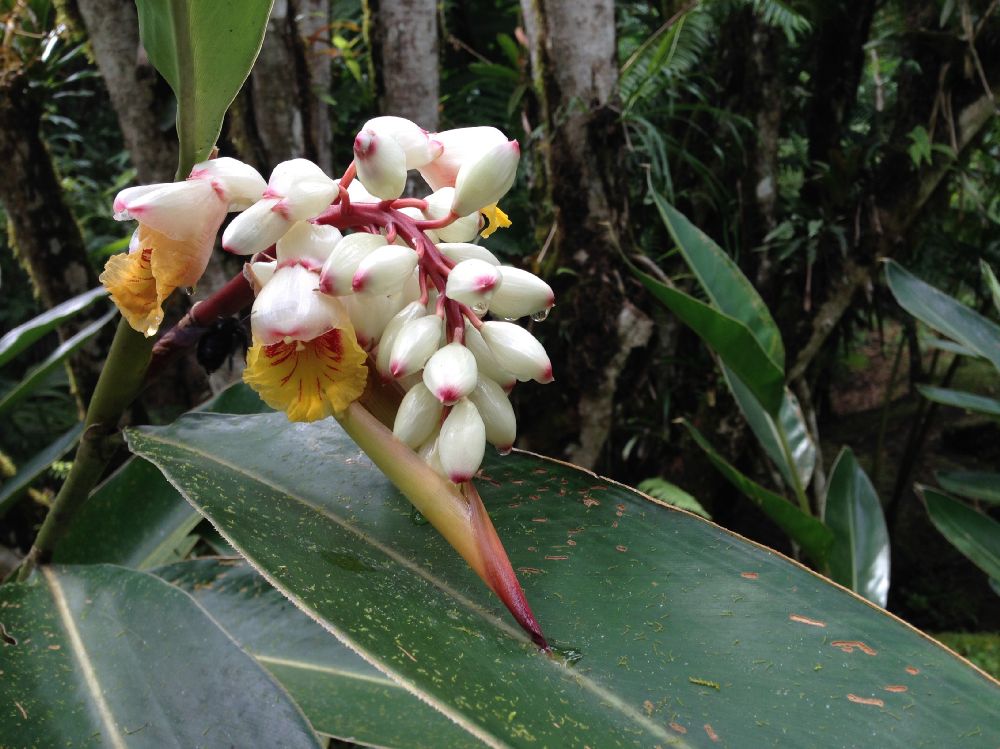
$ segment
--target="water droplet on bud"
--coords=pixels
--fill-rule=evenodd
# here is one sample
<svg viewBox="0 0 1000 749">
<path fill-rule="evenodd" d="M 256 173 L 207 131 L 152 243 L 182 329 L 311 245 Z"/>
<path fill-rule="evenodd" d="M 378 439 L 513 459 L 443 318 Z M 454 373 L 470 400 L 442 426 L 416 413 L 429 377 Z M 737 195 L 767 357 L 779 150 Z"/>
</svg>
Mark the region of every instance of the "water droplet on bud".
<svg viewBox="0 0 1000 749">
<path fill-rule="evenodd" d="M 533 321 L 538 322 L 542 322 L 546 320 L 549 314 L 549 309 L 547 308 L 531 314 L 530 317 Z"/>
<path fill-rule="evenodd" d="M 501 320 L 505 322 L 515 322 L 520 318 L 516 317 L 502 317 Z"/>
<path fill-rule="evenodd" d="M 473 305 L 472 305 L 471 309 L 477 316 L 481 317 L 487 313 L 488 309 L 488 305 L 484 303 L 478 303 Z"/>
<path fill-rule="evenodd" d="M 193 287 L 182 287 L 181 289 L 184 294 L 188 296 L 193 296 L 194 292 L 195 291 Z"/>
<path fill-rule="evenodd" d="M 505 447 L 497 447 L 496 450 L 499 455 L 504 456 L 509 455 L 512 451 L 512 447 L 509 446 Z"/>
</svg>

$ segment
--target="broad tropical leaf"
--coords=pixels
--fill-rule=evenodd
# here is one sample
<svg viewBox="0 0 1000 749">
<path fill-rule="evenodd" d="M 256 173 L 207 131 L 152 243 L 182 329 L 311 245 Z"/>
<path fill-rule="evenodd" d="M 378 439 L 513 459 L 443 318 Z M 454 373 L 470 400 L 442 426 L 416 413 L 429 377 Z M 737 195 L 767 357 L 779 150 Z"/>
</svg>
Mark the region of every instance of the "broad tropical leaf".
<svg viewBox="0 0 1000 749">
<path fill-rule="evenodd" d="M 297 608 L 241 560 L 202 559 L 182 562 L 156 569 L 154 573 L 189 593 L 243 648 L 257 659 L 290 693 L 318 732 L 365 744 L 410 749 L 461 749 L 484 746 L 455 724 L 425 704 L 361 658 Z"/>
<path fill-rule="evenodd" d="M 97 300 L 107 296 L 107 291 L 103 286 L 91 290 L 65 301 L 27 322 L 9 331 L 0 338 L 0 367 L 4 366 L 22 351 L 46 334 L 56 329 L 59 324 L 71 318 Z"/>
<path fill-rule="evenodd" d="M 808 429 L 799 402 L 786 386 L 777 420 L 771 417 L 738 376 L 723 364 L 722 371 L 728 385 L 740 409 L 765 452 L 774 463 L 790 488 L 797 486 L 804 491 L 811 481 L 816 461 L 816 447 Z"/>
<path fill-rule="evenodd" d="M 938 481 L 944 489 L 960 496 L 992 503 L 1000 504 L 1000 474 L 988 472 L 970 471 L 944 471 L 935 474 Z"/>
<path fill-rule="evenodd" d="M 790 537 L 801 546 L 804 552 L 819 566 L 825 565 L 833 539 L 832 532 L 820 521 L 785 498 L 761 486 L 740 472 L 720 455 L 696 428 L 687 421 L 682 421 L 695 441 L 716 468 L 731 484 L 756 505 Z"/>
<path fill-rule="evenodd" d="M 992 362 L 1000 370 L 1000 327 L 991 321 L 944 293 L 917 278 L 893 261 L 886 261 L 886 275 L 889 286 L 897 301 L 906 311 L 932 328 L 946 335 Z"/>
<path fill-rule="evenodd" d="M 75 445 L 83 430 L 83 423 L 81 422 L 72 427 L 24 464 L 13 477 L 5 481 L 0 489 L 0 518 L 4 515 L 30 485 L 35 480 Z"/>
<path fill-rule="evenodd" d="M 835 536 L 829 559 L 830 577 L 880 606 L 886 606 L 890 579 L 890 545 L 888 532 L 879 498 L 869 478 L 859 464 L 850 448 L 846 447 L 841 450 L 832 468 L 827 489 L 824 520 Z"/>
<path fill-rule="evenodd" d="M 919 384 L 916 389 L 925 397 L 937 403 L 991 416 L 1000 416 L 1000 400 L 963 391 Z"/>
<path fill-rule="evenodd" d="M 180 144 L 178 179 L 184 179 L 194 163 L 207 158 L 220 132 L 224 115 L 246 79 L 261 48 L 272 0 L 137 0 L 141 39 L 152 63 L 169 84 L 177 100 L 177 131 Z"/>
<path fill-rule="evenodd" d="M 984 514 L 977 512 L 964 504 L 928 487 L 917 487 L 925 500 L 929 516 L 937 529 L 947 538 L 950 543 L 994 580 L 1000 580 L 1000 524 Z"/>
<path fill-rule="evenodd" d="M 221 630 L 189 596 L 155 576 L 109 565 L 73 567 L 43 567 L 27 582 L 0 586 L 0 615 L 3 625 L 3 677 L 0 681 L 4 746 L 101 746 L 121 748 L 128 746 L 166 747 L 227 746 L 319 747 L 318 740 L 300 711 L 276 681 Z"/>
<path fill-rule="evenodd" d="M 538 651 L 432 528 L 415 522 L 409 505 L 331 421 L 290 425 L 281 413 L 248 417 L 191 414 L 168 427 L 131 430 L 127 435 L 133 450 L 155 463 L 276 588 L 394 679 L 459 723 L 469 734 L 492 746 L 705 746 L 786 743 L 792 735 L 801 746 L 870 745 L 873 733 L 896 745 L 944 746 L 970 731 L 990 746 L 1000 740 L 994 712 L 1000 693 L 996 683 L 916 631 L 824 579 L 762 547 L 751 544 L 699 518 L 672 509 L 571 466 L 520 453 L 486 460 L 480 489 L 525 586 L 526 593 L 557 650 L 550 657 Z M 905 710 L 916 700 L 934 709 Z"/>
</svg>

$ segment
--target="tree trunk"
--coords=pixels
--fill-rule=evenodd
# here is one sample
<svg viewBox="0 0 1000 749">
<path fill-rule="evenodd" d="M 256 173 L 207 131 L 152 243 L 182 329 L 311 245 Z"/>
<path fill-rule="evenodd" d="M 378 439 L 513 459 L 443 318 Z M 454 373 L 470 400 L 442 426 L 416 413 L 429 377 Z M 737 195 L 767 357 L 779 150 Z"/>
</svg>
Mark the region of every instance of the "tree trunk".
<svg viewBox="0 0 1000 749">
<path fill-rule="evenodd" d="M 249 79 L 231 110 L 230 135 L 244 160 L 258 168 L 266 177 L 278 162 L 299 157 L 309 158 L 329 174 L 332 168 L 330 119 L 327 103 L 320 97 L 330 89 L 332 75 L 326 39 L 329 34 L 329 0 L 275 0 L 271 13 L 262 49 Z"/>
<path fill-rule="evenodd" d="M 24 75 L 15 75 L 0 84 L 0 161 L 4 166 L 4 178 L 0 180 L 0 201 L 6 211 L 14 249 L 30 276 L 36 292 L 44 306 L 48 308 L 97 286 L 99 280 L 90 264 L 83 239 L 74 217 L 64 201 L 59 178 L 39 132 L 41 112 Z M 101 348 L 94 338 L 69 360 L 71 387 L 81 411 L 90 398 L 103 362 Z M 60 339 L 66 340 L 102 313 L 101 305 L 94 305 L 59 327 Z"/>
<path fill-rule="evenodd" d="M 541 217 L 538 235 L 548 245 L 534 262 L 553 280 L 559 304 L 551 322 L 535 331 L 544 336 L 554 360 L 563 363 L 558 394 L 529 395 L 532 407 L 524 409 L 524 443 L 549 452 L 564 451 L 573 462 L 592 467 L 601 456 L 610 433 L 617 386 L 630 350 L 647 344 L 652 328 L 638 308 L 625 307 L 627 279 L 621 279 L 617 245 L 624 223 L 615 206 L 617 164 L 623 149 L 623 133 L 613 102 L 617 79 L 614 3 L 610 0 L 521 0 L 530 51 L 532 74 L 544 136 L 540 144 L 540 204 L 551 207 L 551 216 Z M 556 268 L 573 271 L 554 276 Z"/>
</svg>

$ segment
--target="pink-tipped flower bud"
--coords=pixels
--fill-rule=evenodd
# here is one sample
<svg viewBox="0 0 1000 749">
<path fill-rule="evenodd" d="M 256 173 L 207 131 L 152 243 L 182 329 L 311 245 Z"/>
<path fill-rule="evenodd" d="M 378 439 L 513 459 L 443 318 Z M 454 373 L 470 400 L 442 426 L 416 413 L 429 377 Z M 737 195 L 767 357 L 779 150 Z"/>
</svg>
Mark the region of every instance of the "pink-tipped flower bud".
<svg viewBox="0 0 1000 749">
<path fill-rule="evenodd" d="M 478 234 L 480 225 L 480 217 L 476 211 L 468 215 L 461 216 L 452 223 L 434 230 L 438 239 L 444 242 L 455 243 L 465 243 L 475 239 Z M 439 220 L 451 215 L 454 192 L 454 188 L 446 187 L 433 193 L 426 198 L 427 206 L 423 213 L 428 220 Z"/>
<path fill-rule="evenodd" d="M 401 401 L 394 421 L 393 432 L 395 436 L 410 447 L 416 449 L 432 435 L 440 422 L 443 406 L 421 382 L 409 390 Z"/>
<path fill-rule="evenodd" d="M 501 264 L 499 259 L 491 252 L 485 248 L 479 245 L 464 242 L 460 243 L 437 243 L 437 248 L 443 255 L 457 263 L 471 259 L 475 259 L 485 261 L 497 267 Z"/>
<path fill-rule="evenodd" d="M 484 340 L 502 367 L 510 371 L 519 381 L 534 380 L 543 384 L 550 382 L 554 379 L 550 360 L 542 345 L 531 333 L 515 324 L 507 322 L 491 321 L 483 324 L 480 330 Z"/>
<path fill-rule="evenodd" d="M 493 147 L 486 151 L 477 159 L 465 163 L 459 171 L 456 179 L 452 210 L 459 215 L 466 215 L 496 204 L 510 189 L 514 181 L 520 156 L 520 149 L 516 140 L 512 140 Z"/>
<path fill-rule="evenodd" d="M 413 248 L 393 244 L 379 247 L 362 259 L 352 279 L 352 288 L 355 292 L 364 291 L 373 294 L 388 294 L 400 291 L 417 266 L 418 256 Z"/>
<path fill-rule="evenodd" d="M 544 315 L 554 304 L 554 292 L 548 284 L 532 273 L 510 266 L 502 266 L 498 269 L 502 277 L 502 281 L 489 303 L 489 311 L 493 316 L 510 320 L 529 315 Z"/>
<path fill-rule="evenodd" d="M 115 219 L 120 220 L 134 219 L 162 234 L 174 239 L 184 240 L 204 235 L 208 230 L 216 231 L 226 213 L 228 201 L 213 188 L 211 180 L 203 179 L 190 179 L 186 181 L 129 188 L 119 193 L 114 201 Z"/>
<path fill-rule="evenodd" d="M 484 422 L 475 405 L 465 397 L 456 403 L 442 425 L 438 441 L 438 456 L 442 468 L 449 479 L 456 484 L 471 480 L 479 469 L 485 453 L 486 433 Z"/>
<path fill-rule="evenodd" d="M 383 295 L 373 295 L 364 293 L 332 298 L 322 295 L 324 299 L 342 304 L 347 313 L 355 332 L 355 336 L 359 344 L 364 350 L 369 351 L 375 347 L 385 327 L 396 311 L 390 299 Z"/>
<path fill-rule="evenodd" d="M 362 260 L 378 248 L 386 246 L 385 238 L 381 235 L 358 232 L 344 237 L 330 254 L 321 269 L 319 289 L 322 293 L 334 296 L 345 296 L 353 293 L 353 278 Z"/>
<path fill-rule="evenodd" d="M 419 371 L 440 345 L 444 330 L 444 321 L 436 315 L 427 315 L 404 324 L 396 336 L 391 348 L 389 370 L 393 377 L 398 378 Z"/>
<path fill-rule="evenodd" d="M 500 365 L 490 348 L 486 343 L 479 331 L 467 322 L 465 326 L 464 344 L 475 356 L 479 373 L 498 383 L 504 390 L 509 391 L 516 384 L 517 378 Z"/>
<path fill-rule="evenodd" d="M 254 302 L 251 317 L 251 325 L 254 339 L 268 345 L 284 340 L 309 341 L 334 327 L 330 309 L 315 291 L 318 279 L 316 274 L 301 266 L 290 266 L 278 269 L 264 286 Z"/>
<path fill-rule="evenodd" d="M 225 251 L 239 255 L 249 255 L 266 250 L 273 245 L 290 229 L 294 222 L 273 209 L 279 202 L 277 198 L 262 199 L 245 211 L 236 216 L 223 233 L 222 246 Z"/>
<path fill-rule="evenodd" d="M 388 137 L 395 141 L 402 149 L 405 155 L 405 164 L 407 170 L 422 167 L 437 157 L 442 151 L 441 144 L 431 139 L 426 131 L 415 123 L 405 118 L 393 116 L 382 116 L 371 119 L 363 126 L 362 131 L 370 131 L 381 137 Z"/>
<path fill-rule="evenodd" d="M 319 271 L 337 244 L 343 237 L 340 231 L 332 226 L 313 224 L 306 221 L 300 221 L 293 225 L 276 244 L 276 256 L 279 264 L 299 263 L 312 270 Z"/>
<path fill-rule="evenodd" d="M 485 426 L 487 440 L 496 447 L 501 454 L 506 454 L 511 450 L 516 436 L 516 417 L 512 406 L 506 393 L 500 385 L 487 377 L 480 375 L 475 389 L 468 397 L 477 408 Z"/>
<path fill-rule="evenodd" d="M 508 141 L 507 137 L 497 128 L 485 126 L 454 129 L 430 134 L 430 138 L 441 146 L 442 151 L 439 156 L 419 171 L 432 190 L 455 186 L 459 171 L 465 163 L 478 159 L 485 152 Z"/>
<path fill-rule="evenodd" d="M 268 185 L 258 171 L 249 165 L 231 157 L 220 157 L 202 162 L 194 166 L 188 179 L 210 179 L 215 189 L 221 192 L 223 198 L 228 201 L 228 211 L 243 211 L 261 198 Z"/>
<path fill-rule="evenodd" d="M 437 350 L 426 363 L 423 374 L 423 382 L 431 392 L 445 405 L 450 405 L 467 396 L 474 390 L 479 375 L 474 355 L 462 344 L 453 342 Z"/>
<path fill-rule="evenodd" d="M 275 211 L 292 220 L 303 220 L 316 217 L 330 206 L 339 193 L 339 186 L 315 164 L 307 159 L 297 158 L 280 163 L 273 169 L 264 197 L 280 199 L 274 209 Z"/>
<path fill-rule="evenodd" d="M 445 292 L 447 297 L 469 306 L 479 315 L 485 314 L 491 299 L 501 283 L 501 276 L 498 267 L 482 260 L 470 259 L 456 264 L 449 272 Z"/>
<path fill-rule="evenodd" d="M 406 155 L 402 147 L 392 138 L 378 134 L 366 127 L 357 136 L 354 143 L 355 162 L 357 169 L 357 176 L 368 192 L 384 200 L 391 200 L 399 197 L 405 188 L 406 178 Z"/>
<path fill-rule="evenodd" d="M 259 293 L 262 288 L 273 276 L 277 268 L 277 261 L 257 261 L 259 262 L 248 263 L 244 265 L 244 275 L 251 285 L 254 290 L 255 296 Z"/>
<path fill-rule="evenodd" d="M 376 370 L 386 378 L 391 377 L 390 360 L 393 344 L 398 334 L 405 324 L 420 317 L 426 316 L 426 307 L 417 301 L 408 304 L 392 318 L 386 326 L 380 338 L 376 359 Z"/>
</svg>

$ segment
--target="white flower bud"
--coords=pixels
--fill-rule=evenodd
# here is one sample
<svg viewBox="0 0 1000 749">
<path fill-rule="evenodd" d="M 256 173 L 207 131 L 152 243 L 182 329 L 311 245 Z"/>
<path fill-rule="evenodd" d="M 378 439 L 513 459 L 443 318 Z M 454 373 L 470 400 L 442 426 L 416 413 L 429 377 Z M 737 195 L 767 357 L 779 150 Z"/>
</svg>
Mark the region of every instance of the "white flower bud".
<svg viewBox="0 0 1000 749">
<path fill-rule="evenodd" d="M 355 203 L 380 203 L 381 199 L 373 195 L 366 189 L 359 179 L 353 179 L 349 185 L 347 191 L 350 202 Z"/>
<path fill-rule="evenodd" d="M 187 239 L 204 234 L 209 226 L 216 231 L 227 209 L 228 201 L 224 201 L 213 188 L 210 180 L 194 179 L 180 182 L 130 188 L 119 193 L 114 204 L 116 219 L 121 220 L 133 219 L 173 239 Z"/>
<path fill-rule="evenodd" d="M 310 223 L 306 221 L 300 221 L 293 225 L 276 244 L 276 258 L 281 264 L 298 261 L 312 270 L 319 270 L 330 255 L 337 243 L 343 238 L 341 232 L 335 227 Z"/>
<path fill-rule="evenodd" d="M 479 259 L 470 259 L 459 263 L 451 269 L 447 279 L 445 292 L 447 297 L 469 306 L 479 315 L 485 314 L 490 301 L 502 281 L 498 267 Z"/>
<path fill-rule="evenodd" d="M 480 331 L 485 341 L 501 366 L 508 370 L 520 381 L 533 379 L 543 384 L 553 381 L 552 366 L 543 346 L 531 333 L 515 324 L 507 322 L 491 321 L 483 324 Z"/>
<path fill-rule="evenodd" d="M 430 468 L 443 477 L 448 478 L 441 464 L 439 454 L 439 440 L 440 429 L 436 427 L 431 436 L 418 448 L 417 452 L 419 456 Z"/>
<path fill-rule="evenodd" d="M 249 165 L 231 157 L 220 157 L 195 164 L 188 179 L 211 179 L 214 189 L 222 191 L 223 200 L 228 201 L 228 211 L 243 211 L 261 198 L 268 185 L 258 171 Z"/>
<path fill-rule="evenodd" d="M 266 250 L 273 245 L 290 229 L 294 222 L 274 210 L 280 200 L 274 198 L 259 201 L 245 211 L 236 216 L 223 233 L 222 246 L 225 251 L 239 255 L 249 255 Z"/>
<path fill-rule="evenodd" d="M 399 378 L 421 370 L 429 358 L 439 347 L 444 330 L 444 321 L 436 315 L 427 315 L 404 324 L 396 336 L 391 348 L 389 370 L 393 377 Z"/>
<path fill-rule="evenodd" d="M 433 230 L 440 240 L 449 243 L 464 243 L 475 239 L 479 231 L 480 223 L 479 213 L 473 213 L 460 217 L 447 226 Z M 454 188 L 447 187 L 437 191 L 426 198 L 427 207 L 423 212 L 425 219 L 436 220 L 442 219 L 450 215 L 452 211 L 451 207 L 454 195 Z"/>
<path fill-rule="evenodd" d="M 354 275 L 361 261 L 376 249 L 386 245 L 385 238 L 378 234 L 356 232 L 345 237 L 338 243 L 325 262 L 321 271 L 319 289 L 323 293 L 335 296 L 345 296 L 353 293 L 352 283 Z"/>
<path fill-rule="evenodd" d="M 244 267 L 244 273 L 254 290 L 258 295 L 261 289 L 273 276 L 277 267 L 277 261 L 257 261 L 259 262 L 247 263 Z"/>
<path fill-rule="evenodd" d="M 442 467 L 450 481 L 457 483 L 471 480 L 481 465 L 485 451 L 486 434 L 484 422 L 474 404 L 466 398 L 462 398 L 452 409 L 442 425 L 438 441 L 437 453 Z"/>
<path fill-rule="evenodd" d="M 406 178 L 406 155 L 403 149 L 393 138 L 380 135 L 366 127 L 357 136 L 354 143 L 355 162 L 357 169 L 357 176 L 368 192 L 384 200 L 391 200 L 399 197 L 405 188 Z"/>
<path fill-rule="evenodd" d="M 129 213 L 128 206 L 146 194 L 154 192 L 165 185 L 162 183 L 154 184 L 135 186 L 121 190 L 116 196 L 113 203 L 113 216 L 116 221 L 124 221 L 133 220 L 136 218 Z"/>
<path fill-rule="evenodd" d="M 479 375 L 474 355 L 462 344 L 453 342 L 437 350 L 424 365 L 423 382 L 431 392 L 445 405 L 450 405 L 467 396 L 474 390 Z"/>
<path fill-rule="evenodd" d="M 365 123 L 361 131 L 370 131 L 381 137 L 388 137 L 394 140 L 402 149 L 405 155 L 406 169 L 412 169 L 424 166 L 442 153 L 442 147 L 439 142 L 431 140 L 427 131 L 408 119 L 394 116 L 380 116 L 372 119 Z"/>
<path fill-rule="evenodd" d="M 480 333 L 470 323 L 466 322 L 464 338 L 464 343 L 475 356 L 479 372 L 499 384 L 504 390 L 509 391 L 516 383 L 516 377 L 501 366 Z"/>
<path fill-rule="evenodd" d="M 475 389 L 468 397 L 477 408 L 484 423 L 486 432 L 486 439 L 504 455 L 509 452 L 516 437 L 516 417 L 512 406 L 507 395 L 501 386 L 490 378 L 480 375 Z"/>
<path fill-rule="evenodd" d="M 430 134 L 430 138 L 440 144 L 442 151 L 440 155 L 420 170 L 421 175 L 433 190 L 455 186 L 459 171 L 466 162 L 479 158 L 483 153 L 499 145 L 507 142 L 507 137 L 499 130 L 492 127 L 481 126 L 477 127 L 461 128 Z"/>
<path fill-rule="evenodd" d="M 417 265 L 418 255 L 412 248 L 393 244 L 381 246 L 363 258 L 359 264 L 352 280 L 352 287 L 355 292 L 364 291 L 374 294 L 387 294 L 401 291 L 404 284 L 410 277 Z"/>
<path fill-rule="evenodd" d="M 495 205 L 510 189 L 514 181 L 520 156 L 520 150 L 516 139 L 497 145 L 483 153 L 481 157 L 463 164 L 457 175 L 452 210 L 461 216 L 474 213 L 488 206 Z"/>
<path fill-rule="evenodd" d="M 380 337 L 376 360 L 376 369 L 385 377 L 391 377 L 390 358 L 393 344 L 399 332 L 406 323 L 426 315 L 426 307 L 415 301 L 407 305 L 392 318 L 386 326 Z"/>
<path fill-rule="evenodd" d="M 395 310 L 389 298 L 384 295 L 373 295 L 364 293 L 332 298 L 321 294 L 325 299 L 343 304 L 354 328 L 357 341 L 362 348 L 367 351 L 372 349 L 378 342 L 383 330 L 394 314 Z"/>
<path fill-rule="evenodd" d="M 446 257 L 458 263 L 470 259 L 475 259 L 482 260 L 496 266 L 500 266 L 500 260 L 491 252 L 487 249 L 479 245 L 468 243 L 440 243 L 436 245 L 438 250 Z"/>
<path fill-rule="evenodd" d="M 306 159 L 299 158 L 282 162 L 275 167 L 271 174 L 265 196 L 269 198 L 280 198 L 275 210 L 292 220 L 303 220 L 316 217 L 330 206 L 339 193 L 339 185 L 330 178 L 314 163 Z"/>
<path fill-rule="evenodd" d="M 496 290 L 489 304 L 489 312 L 496 317 L 512 319 L 545 312 L 554 305 L 554 292 L 548 284 L 532 273 L 510 266 L 502 266 L 498 269 L 502 277 L 502 282 Z"/>
<path fill-rule="evenodd" d="M 427 440 L 439 425 L 443 406 L 421 382 L 408 391 L 400 403 L 393 426 L 393 432 L 395 436 L 410 447 L 415 449 Z"/>
<path fill-rule="evenodd" d="M 316 274 L 297 264 L 278 269 L 261 290 L 254 303 L 251 316 L 251 324 L 254 339 L 268 345 L 284 340 L 309 341 L 333 328 L 330 309 L 315 291 L 318 280 Z"/>
</svg>

